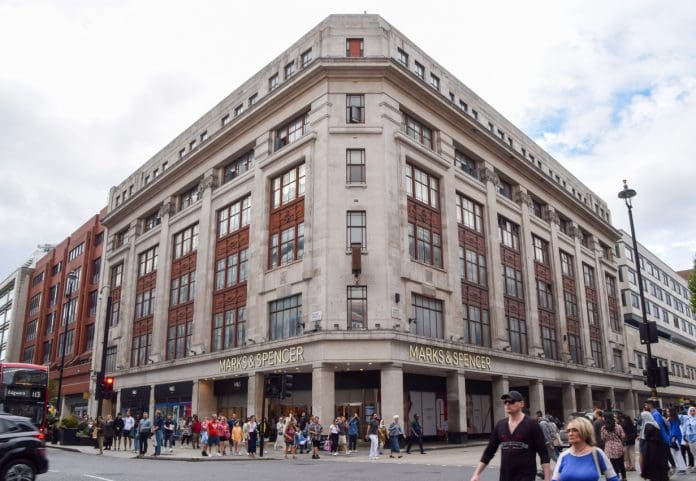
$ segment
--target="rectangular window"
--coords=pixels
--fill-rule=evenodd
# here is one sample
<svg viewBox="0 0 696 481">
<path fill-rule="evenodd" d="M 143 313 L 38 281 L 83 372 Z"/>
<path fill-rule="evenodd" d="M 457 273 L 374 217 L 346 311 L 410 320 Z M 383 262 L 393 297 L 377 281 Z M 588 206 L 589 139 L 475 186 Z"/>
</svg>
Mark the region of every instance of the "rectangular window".
<svg viewBox="0 0 696 481">
<path fill-rule="evenodd" d="M 420 78 L 424 80 L 425 78 L 425 67 L 421 64 L 415 60 L 414 65 L 414 73 Z"/>
<path fill-rule="evenodd" d="M 364 57 L 364 42 L 362 38 L 351 38 L 346 40 L 346 57 Z"/>
<path fill-rule="evenodd" d="M 43 272 L 40 272 L 39 274 L 32 279 L 32 287 L 34 287 L 42 283 L 43 281 L 44 276 Z"/>
<path fill-rule="evenodd" d="M 497 192 L 504 197 L 512 200 L 512 184 L 504 179 L 500 178 L 497 187 Z"/>
<path fill-rule="evenodd" d="M 515 317 L 507 316 L 507 328 L 509 336 L 509 340 L 512 352 L 526 354 L 528 353 L 527 342 L 527 332 L 526 321 Z"/>
<path fill-rule="evenodd" d="M 158 246 L 153 246 L 153 247 L 138 255 L 138 263 L 139 267 L 138 272 L 140 277 L 157 270 L 158 260 Z"/>
<path fill-rule="evenodd" d="M 189 353 L 191 349 L 192 328 L 193 324 L 193 320 L 191 320 L 168 326 L 167 339 L 167 359 L 178 359 L 186 357 Z"/>
<path fill-rule="evenodd" d="M 254 150 L 250 150 L 235 159 L 224 167 L 223 183 L 229 182 L 248 171 L 254 168 Z"/>
<path fill-rule="evenodd" d="M 258 93 L 255 93 L 248 98 L 248 103 L 249 107 L 253 106 L 258 100 Z"/>
<path fill-rule="evenodd" d="M 568 343 L 570 356 L 573 363 L 578 364 L 582 364 L 582 354 L 581 341 L 579 336 L 572 334 L 568 334 Z"/>
<path fill-rule="evenodd" d="M 147 333 L 133 337 L 131 355 L 131 367 L 144 366 L 148 364 L 151 350 L 152 340 L 152 333 Z"/>
<path fill-rule="evenodd" d="M 94 342 L 95 323 L 92 323 L 86 326 L 85 345 L 85 351 L 92 351 Z"/>
<path fill-rule="evenodd" d="M 279 83 L 279 78 L 277 73 L 270 77 L 268 82 L 269 84 L 269 91 L 272 91 L 278 87 Z"/>
<path fill-rule="evenodd" d="M 152 288 L 151 290 L 147 290 L 140 292 L 136 294 L 135 315 L 135 320 L 150 316 L 154 315 L 155 310 L 156 298 L 156 289 Z"/>
<path fill-rule="evenodd" d="M 174 239 L 173 259 L 178 259 L 188 255 L 196 251 L 198 246 L 199 232 L 199 225 L 196 224 L 181 231 L 174 235 Z"/>
<path fill-rule="evenodd" d="M 613 363 L 613 369 L 618 372 L 622 372 L 624 371 L 623 360 L 623 354 L 621 350 L 619 349 L 613 349 L 612 351 Z"/>
<path fill-rule="evenodd" d="M 559 216 L 559 230 L 564 234 L 570 236 L 570 233 L 572 225 L 572 221 L 560 215 Z"/>
<path fill-rule="evenodd" d="M 577 299 L 576 295 L 570 292 L 565 291 L 564 296 L 566 316 L 570 318 L 577 319 L 578 317 Z"/>
<path fill-rule="evenodd" d="M 439 91 L 440 87 L 440 78 L 435 75 L 431 73 L 430 80 L 430 85 L 435 89 Z"/>
<path fill-rule="evenodd" d="M 413 294 L 412 309 L 414 319 L 409 321 L 414 324 L 411 328 L 411 332 L 417 335 L 425 336 L 435 338 L 444 338 L 443 325 L 443 302 L 440 300 L 423 296 L 417 294 Z"/>
<path fill-rule="evenodd" d="M 302 53 L 301 56 L 301 61 L 302 69 L 306 67 L 311 63 L 312 59 L 312 49 L 310 48 Z"/>
<path fill-rule="evenodd" d="M 473 283 L 482 287 L 487 287 L 487 274 L 486 259 L 484 255 L 479 254 L 474 251 L 459 245 L 459 270 L 461 280 Z"/>
<path fill-rule="evenodd" d="M 216 290 L 224 289 L 246 281 L 248 276 L 248 249 L 243 249 L 238 252 L 233 253 L 216 261 L 215 286 Z"/>
<path fill-rule="evenodd" d="M 78 245 L 69 251 L 68 256 L 68 262 L 70 262 L 74 260 L 79 257 L 83 253 L 84 249 L 84 242 L 83 242 Z"/>
<path fill-rule="evenodd" d="M 143 231 L 148 232 L 156 227 L 161 224 L 161 218 L 159 210 L 157 210 L 146 216 L 143 220 Z"/>
<path fill-rule="evenodd" d="M 89 293 L 88 309 L 89 309 L 89 317 L 92 317 L 96 315 L 97 306 L 98 298 L 98 292 L 99 291 L 95 290 Z"/>
<path fill-rule="evenodd" d="M 464 324 L 464 342 L 470 344 L 486 347 L 491 347 L 489 314 L 488 310 L 466 304 L 462 304 L 462 313 Z"/>
<path fill-rule="evenodd" d="M 346 215 L 346 249 L 350 249 L 356 243 L 360 245 L 362 251 L 366 251 L 366 211 L 348 211 Z"/>
<path fill-rule="evenodd" d="M 591 339 L 590 342 L 592 357 L 595 363 L 595 367 L 602 368 L 604 367 L 603 361 L 603 357 L 601 343 L 599 340 Z"/>
<path fill-rule="evenodd" d="M 403 50 L 399 48 L 397 50 L 397 58 L 398 62 L 407 67 L 409 66 L 409 55 Z"/>
<path fill-rule="evenodd" d="M 595 288 L 595 284 L 594 269 L 590 266 L 584 263 L 582 264 L 583 272 L 583 278 L 585 286 L 591 288 Z"/>
<path fill-rule="evenodd" d="M 223 116 L 221 120 L 221 123 L 223 127 L 230 123 L 231 122 L 231 118 L 229 114 L 227 114 Z"/>
<path fill-rule="evenodd" d="M 219 351 L 241 346 L 245 344 L 246 340 L 246 306 L 229 309 L 223 312 L 216 313 L 213 318 L 213 332 L 212 347 L 214 351 Z"/>
<path fill-rule="evenodd" d="M 307 111 L 287 123 L 276 129 L 275 134 L 275 150 L 278 150 L 285 146 L 294 142 L 309 132 L 309 115 Z"/>
<path fill-rule="evenodd" d="M 57 302 L 58 297 L 58 293 L 60 289 L 60 284 L 54 284 L 56 285 L 51 286 L 49 290 L 49 307 L 50 307 L 54 306 Z"/>
<path fill-rule="evenodd" d="M 532 212 L 535 217 L 542 219 L 543 217 L 544 210 L 545 206 L 545 204 L 535 198 L 532 197 Z"/>
<path fill-rule="evenodd" d="M 304 327 L 302 319 L 302 297 L 300 294 L 291 296 L 271 302 L 269 306 L 269 330 L 270 340 L 274 340 L 287 338 L 302 335 Z"/>
<path fill-rule="evenodd" d="M 544 356 L 548 359 L 558 359 L 558 354 L 556 333 L 556 329 L 553 327 L 545 325 L 541 325 L 541 329 L 542 349 L 543 347 Z"/>
<path fill-rule="evenodd" d="M 483 234 L 483 220 L 482 213 L 483 207 L 469 198 L 457 193 L 456 207 L 457 221 L 460 225 Z"/>
<path fill-rule="evenodd" d="M 563 251 L 560 251 L 561 269 L 563 276 L 571 278 L 574 278 L 574 270 L 573 257 L 569 254 Z"/>
<path fill-rule="evenodd" d="M 106 361 L 105 372 L 115 372 L 116 368 L 117 350 L 117 346 L 109 346 L 106 350 Z"/>
<path fill-rule="evenodd" d="M 420 202 L 436 210 L 439 210 L 439 182 L 438 178 L 425 172 L 414 166 L 407 164 L 405 168 L 406 176 L 406 184 L 407 196 Z"/>
<path fill-rule="evenodd" d="M 192 151 L 197 147 L 197 142 L 198 141 L 194 140 L 189 143 L 189 150 Z"/>
<path fill-rule="evenodd" d="M 170 305 L 174 306 L 194 301 L 195 293 L 195 271 L 187 273 L 178 278 L 172 279 L 171 283 L 170 300 Z"/>
<path fill-rule="evenodd" d="M 470 176 L 474 178 L 479 179 L 478 166 L 478 162 L 471 157 L 458 150 L 455 150 L 455 166 Z"/>
<path fill-rule="evenodd" d="M 284 77 L 286 80 L 293 76 L 295 72 L 295 65 L 294 61 L 289 63 L 284 67 Z"/>
<path fill-rule="evenodd" d="M 62 309 L 62 325 L 70 324 L 75 322 L 76 316 L 77 298 L 73 298 L 68 300 L 63 304 Z"/>
<path fill-rule="evenodd" d="M 42 350 L 43 354 L 42 360 L 42 364 L 46 365 L 50 364 L 51 356 L 52 341 L 44 341 Z"/>
<path fill-rule="evenodd" d="M 365 100 L 363 94 L 348 94 L 346 97 L 346 123 L 356 124 L 365 123 Z"/>
<path fill-rule="evenodd" d="M 505 246 L 515 250 L 519 250 L 519 226 L 507 219 L 501 216 L 498 216 L 499 228 L 499 232 L 501 243 Z"/>
<path fill-rule="evenodd" d="M 30 321 L 27 325 L 25 335 L 25 341 L 35 340 L 37 332 L 38 321 L 39 320 L 35 319 Z"/>
<path fill-rule="evenodd" d="M 588 300 L 587 303 L 587 317 L 588 325 L 593 326 L 599 326 L 600 324 L 599 314 L 598 307 L 596 303 Z"/>
<path fill-rule="evenodd" d="M 466 102 L 460 99 L 459 104 L 460 109 L 467 113 L 468 110 L 468 106 Z"/>
<path fill-rule="evenodd" d="M 346 183 L 351 184 L 355 183 L 364 184 L 366 181 L 366 174 L 365 151 L 364 149 L 346 149 Z"/>
<path fill-rule="evenodd" d="M 187 208 L 199 200 L 201 196 L 201 193 L 198 186 L 195 186 L 190 189 L 179 196 L 179 211 Z"/>
<path fill-rule="evenodd" d="M 239 104 L 234 110 L 234 116 L 237 117 L 242 114 L 244 110 L 244 106 L 243 104 Z"/>
<path fill-rule="evenodd" d="M 305 190 L 305 164 L 302 164 L 287 171 L 283 174 L 274 178 L 271 183 L 272 187 L 272 209 L 276 209 L 304 196 Z"/>
<path fill-rule="evenodd" d="M 347 301 L 348 323 L 349 329 L 367 329 L 367 286 L 347 286 Z"/>
<path fill-rule="evenodd" d="M 520 299 L 524 298 L 522 278 L 522 273 L 521 271 L 510 266 L 503 266 L 503 271 L 505 291 L 506 295 Z"/>
<path fill-rule="evenodd" d="M 231 204 L 219 210 L 217 214 L 217 223 L 218 227 L 217 232 L 218 238 L 222 238 L 248 226 L 250 222 L 251 202 L 251 195 L 247 196 L 238 201 Z"/>
<path fill-rule="evenodd" d="M 32 316 L 38 314 L 40 308 L 41 300 L 41 295 L 40 293 L 31 297 L 30 302 L 29 310 L 29 314 Z"/>
<path fill-rule="evenodd" d="M 45 327 L 44 331 L 45 335 L 49 335 L 53 333 L 55 326 L 55 314 L 54 312 L 50 312 L 50 313 L 46 315 L 45 322 Z"/>
<path fill-rule="evenodd" d="M 533 236 L 534 257 L 535 261 L 541 264 L 545 265 L 549 265 L 549 258 L 548 249 L 549 243 L 539 237 Z"/>
<path fill-rule="evenodd" d="M 409 253 L 412 259 L 439 267 L 442 267 L 442 251 L 441 238 L 440 234 L 430 230 L 422 226 L 417 226 L 412 223 L 408 223 L 409 249 Z"/>
<path fill-rule="evenodd" d="M 57 353 L 60 353 L 62 358 L 63 351 L 66 356 L 72 355 L 74 348 L 73 344 L 74 338 L 74 329 L 67 331 L 67 333 L 64 332 L 59 335 L 58 349 Z M 67 339 L 64 349 L 63 346 L 64 339 Z"/>
<path fill-rule="evenodd" d="M 537 289 L 539 308 L 553 311 L 554 309 L 553 294 L 551 284 L 537 279 Z"/>
<path fill-rule="evenodd" d="M 97 258 L 92 261 L 92 265 L 91 268 L 92 274 L 91 283 L 96 284 L 100 283 L 99 282 L 100 276 L 101 262 L 101 258 Z"/>
<path fill-rule="evenodd" d="M 23 353 L 23 355 L 22 362 L 32 364 L 34 363 L 34 360 L 35 346 L 31 345 L 33 346 L 26 347 Z"/>
<path fill-rule="evenodd" d="M 123 264 L 121 263 L 111 268 L 111 274 L 110 278 L 111 290 L 121 286 L 122 282 L 123 272 Z"/>
<path fill-rule="evenodd" d="M 415 140 L 429 149 L 433 150 L 433 139 L 432 130 L 421 122 L 413 118 L 407 114 L 403 113 L 403 124 L 402 129 L 407 135 Z"/>
</svg>

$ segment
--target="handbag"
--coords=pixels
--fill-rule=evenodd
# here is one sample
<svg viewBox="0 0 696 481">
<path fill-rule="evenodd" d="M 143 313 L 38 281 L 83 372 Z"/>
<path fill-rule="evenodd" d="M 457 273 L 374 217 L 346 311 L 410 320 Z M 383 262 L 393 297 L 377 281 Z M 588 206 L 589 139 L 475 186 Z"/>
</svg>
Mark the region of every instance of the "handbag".
<svg viewBox="0 0 696 481">
<path fill-rule="evenodd" d="M 604 472 L 602 471 L 600 467 L 598 458 L 597 449 L 593 447 L 592 450 L 592 454 L 595 466 L 597 470 L 598 474 L 598 480 L 601 481 L 606 481 L 606 477 Z"/>
<path fill-rule="evenodd" d="M 331 446 L 332 444 L 330 439 L 327 439 L 324 444 L 324 448 L 323 446 L 324 451 L 329 452 L 331 451 Z"/>
</svg>

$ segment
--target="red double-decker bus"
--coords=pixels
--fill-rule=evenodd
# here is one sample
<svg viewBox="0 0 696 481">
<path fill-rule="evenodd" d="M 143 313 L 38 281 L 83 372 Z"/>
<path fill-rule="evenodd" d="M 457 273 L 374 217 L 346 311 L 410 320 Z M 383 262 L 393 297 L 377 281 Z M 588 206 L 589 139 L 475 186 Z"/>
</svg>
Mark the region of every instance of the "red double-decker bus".
<svg viewBox="0 0 696 481">
<path fill-rule="evenodd" d="M 20 363 L 0 362 L 0 412 L 27 417 L 39 428 L 40 433 L 45 434 L 46 430 L 48 403 L 48 366 Z"/>
</svg>

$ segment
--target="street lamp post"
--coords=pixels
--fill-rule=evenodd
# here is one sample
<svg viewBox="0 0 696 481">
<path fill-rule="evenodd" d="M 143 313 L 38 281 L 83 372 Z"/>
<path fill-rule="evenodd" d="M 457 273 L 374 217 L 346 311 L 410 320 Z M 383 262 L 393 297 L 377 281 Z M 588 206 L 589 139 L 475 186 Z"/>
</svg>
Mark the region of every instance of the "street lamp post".
<svg viewBox="0 0 696 481">
<path fill-rule="evenodd" d="M 644 326 L 647 337 L 646 341 L 647 363 L 648 370 L 652 369 L 653 363 L 653 357 L 652 355 L 649 323 L 647 315 L 646 303 L 644 293 L 644 287 L 640 263 L 640 258 L 637 243 L 633 218 L 632 213 L 632 203 L 631 199 L 637 195 L 636 191 L 628 187 L 626 179 L 624 182 L 624 187 L 618 194 L 619 199 L 623 199 L 628 210 L 636 272 L 637 272 L 637 280 L 639 288 L 639 295 Z M 657 401 L 657 395 L 655 376 L 648 376 L 648 386 L 651 390 L 650 399 Z"/>
<path fill-rule="evenodd" d="M 57 397 L 56 408 L 59 413 L 59 419 L 62 419 L 62 389 L 64 365 L 65 354 L 67 342 L 67 335 L 71 306 L 70 308 L 71 297 L 75 289 L 75 284 L 78 280 L 75 272 L 70 272 L 67 276 L 65 289 L 66 307 L 63 311 L 63 318 L 61 321 L 61 325 L 63 325 L 63 340 L 61 348 L 61 358 L 59 372 L 59 379 L 57 391 Z"/>
</svg>

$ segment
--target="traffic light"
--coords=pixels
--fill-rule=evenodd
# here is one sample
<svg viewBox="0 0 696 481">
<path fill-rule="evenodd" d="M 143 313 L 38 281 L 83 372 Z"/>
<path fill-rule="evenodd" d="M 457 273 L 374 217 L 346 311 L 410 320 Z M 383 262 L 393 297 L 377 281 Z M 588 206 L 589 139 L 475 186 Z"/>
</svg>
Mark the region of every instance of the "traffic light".
<svg viewBox="0 0 696 481">
<path fill-rule="evenodd" d="M 652 388 L 657 386 L 657 378 L 658 374 L 657 359 L 651 358 L 646 360 L 646 368 L 643 372 L 645 385 Z"/>
<path fill-rule="evenodd" d="M 103 386 L 104 376 L 102 372 L 97 372 L 96 378 L 95 391 L 95 400 L 100 400 L 104 398 Z"/>
<path fill-rule="evenodd" d="M 667 387 L 670 385 L 669 380 L 669 374 L 667 366 L 662 366 L 657 369 L 656 386 L 661 387 Z"/>
<path fill-rule="evenodd" d="M 293 381 L 294 375 L 290 374 L 282 374 L 282 382 L 280 398 L 282 399 L 287 398 L 292 396 L 292 391 L 294 386 Z"/>
<path fill-rule="evenodd" d="M 103 395 L 104 399 L 108 399 L 113 400 L 114 398 L 114 377 L 110 376 L 105 376 L 103 383 Z"/>
<path fill-rule="evenodd" d="M 266 376 L 266 379 L 264 389 L 264 393 L 265 397 L 270 398 L 276 398 L 280 397 L 282 380 L 280 375 L 276 374 L 273 374 Z"/>
<path fill-rule="evenodd" d="M 657 325 L 655 321 L 649 321 L 648 323 L 644 322 L 639 324 L 639 335 L 641 344 L 652 344 L 658 342 L 658 336 Z"/>
</svg>

